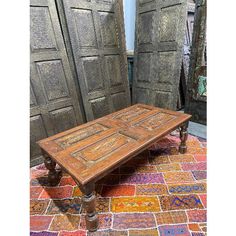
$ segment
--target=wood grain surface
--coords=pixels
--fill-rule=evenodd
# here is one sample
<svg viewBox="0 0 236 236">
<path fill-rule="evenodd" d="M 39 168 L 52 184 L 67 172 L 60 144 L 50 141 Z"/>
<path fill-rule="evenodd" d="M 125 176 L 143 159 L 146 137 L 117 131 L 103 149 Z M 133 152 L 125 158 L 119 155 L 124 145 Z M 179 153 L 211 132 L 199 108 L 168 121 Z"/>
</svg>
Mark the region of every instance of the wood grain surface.
<svg viewBox="0 0 236 236">
<path fill-rule="evenodd" d="M 191 119 L 191 115 L 163 109 L 141 104 L 137 104 L 98 119 L 76 127 L 42 140 L 38 142 L 39 146 L 55 161 L 74 178 L 75 178 L 80 185 L 84 185 L 90 182 L 95 182 L 119 166 L 146 149 L 164 136 Z"/>
</svg>

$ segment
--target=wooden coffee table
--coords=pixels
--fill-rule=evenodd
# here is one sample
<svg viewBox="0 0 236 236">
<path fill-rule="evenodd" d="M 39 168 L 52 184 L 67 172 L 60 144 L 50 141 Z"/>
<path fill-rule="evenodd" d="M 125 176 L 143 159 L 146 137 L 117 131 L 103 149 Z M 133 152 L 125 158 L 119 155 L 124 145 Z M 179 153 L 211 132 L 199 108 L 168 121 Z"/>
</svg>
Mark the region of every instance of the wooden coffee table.
<svg viewBox="0 0 236 236">
<path fill-rule="evenodd" d="M 179 148 L 179 153 L 185 153 L 187 149 L 186 145 L 188 121 L 190 120 L 191 115 L 163 109 L 141 104 L 137 104 L 106 116 L 68 130 L 42 140 L 38 142 L 45 157 L 45 165 L 49 171 L 48 175 L 48 179 L 51 185 L 56 185 L 60 179 L 60 174 L 55 168 L 57 162 L 65 172 L 71 175 L 83 193 L 83 199 L 82 197 L 83 206 L 86 210 L 86 226 L 89 231 L 96 231 L 98 227 L 98 218 L 95 209 L 95 182 L 102 178 L 106 175 L 138 154 L 145 150 L 154 143 L 177 128 L 180 127 L 180 136 L 181 142 Z"/>
</svg>

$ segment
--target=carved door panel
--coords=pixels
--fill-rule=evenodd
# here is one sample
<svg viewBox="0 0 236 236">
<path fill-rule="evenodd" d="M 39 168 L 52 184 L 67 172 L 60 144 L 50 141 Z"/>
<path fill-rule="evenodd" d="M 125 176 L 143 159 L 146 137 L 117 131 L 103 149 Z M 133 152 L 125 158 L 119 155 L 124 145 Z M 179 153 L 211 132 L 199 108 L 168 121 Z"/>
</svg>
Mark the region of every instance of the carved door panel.
<svg viewBox="0 0 236 236">
<path fill-rule="evenodd" d="M 183 63 L 184 75 L 185 83 L 187 82 L 189 66 L 190 58 L 190 49 L 192 41 L 193 26 L 194 22 L 194 18 L 195 4 L 191 3 L 188 3 L 187 6 L 187 15 L 185 32 L 184 47 Z"/>
<path fill-rule="evenodd" d="M 30 57 L 31 61 L 30 70 L 31 77 L 30 82 L 30 138 L 31 164 L 34 165 L 42 161 L 41 153 L 36 142 L 37 141 L 43 138 L 73 127 L 84 122 L 81 114 L 80 105 L 78 99 L 70 69 L 68 59 L 66 53 L 55 4 L 53 0 L 30 0 L 30 43 L 31 53 Z"/>
<path fill-rule="evenodd" d="M 137 0 L 136 15 L 136 39 L 135 46 L 134 69 L 133 98 L 134 103 L 143 103 L 174 110 L 176 109 L 182 59 L 182 53 L 185 29 L 186 15 L 186 0 Z"/>
<path fill-rule="evenodd" d="M 68 32 L 70 40 L 77 73 L 87 120 L 92 120 L 128 106 L 130 103 L 130 97 L 128 85 L 127 70 L 127 61 L 125 53 L 125 48 L 123 14 L 122 0 L 66 0 L 62 1 L 58 0 L 58 5 L 63 7 L 65 16 L 65 22 Z"/>
<path fill-rule="evenodd" d="M 206 124 L 206 111 L 207 105 L 206 107 L 207 97 L 207 82 L 206 45 L 206 34 L 207 0 L 197 0 L 196 3 L 194 21 L 192 40 L 191 52 L 190 57 L 190 62 L 187 87 L 186 101 L 185 112 L 192 114 L 192 121 L 204 124 Z"/>
</svg>

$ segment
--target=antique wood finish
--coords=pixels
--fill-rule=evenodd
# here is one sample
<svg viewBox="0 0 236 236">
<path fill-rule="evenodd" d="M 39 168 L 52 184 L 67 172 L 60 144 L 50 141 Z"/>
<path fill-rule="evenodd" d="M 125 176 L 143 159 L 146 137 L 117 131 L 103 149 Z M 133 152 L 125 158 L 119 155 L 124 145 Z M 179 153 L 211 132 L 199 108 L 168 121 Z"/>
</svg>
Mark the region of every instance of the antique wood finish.
<svg viewBox="0 0 236 236">
<path fill-rule="evenodd" d="M 85 208 L 86 212 L 87 213 L 85 218 L 86 222 L 87 229 L 92 232 L 97 230 L 98 228 L 98 217 L 96 213 L 96 201 L 95 190 L 95 186 L 94 182 L 92 182 L 88 184 L 80 187 L 84 195 L 82 198 L 83 207 Z M 78 184 L 79 186 L 81 185 L 79 184 Z"/>
<path fill-rule="evenodd" d="M 136 27 L 134 67 L 133 100 L 134 103 L 143 103 L 153 105 L 164 108 L 175 110 L 177 105 L 178 92 L 182 59 L 182 53 L 186 15 L 186 0 L 137 0 L 136 15 Z"/>
<path fill-rule="evenodd" d="M 184 91 L 186 91 L 186 87 L 188 78 L 189 65 L 190 61 L 190 53 L 192 41 L 193 28 L 194 20 L 195 4 L 191 3 L 188 3 L 187 6 L 187 15 L 185 31 L 184 45 L 183 56 L 183 67 L 184 73 L 183 82 L 185 87 Z"/>
<path fill-rule="evenodd" d="M 37 164 L 43 161 L 42 154 L 36 142 L 41 139 L 46 137 L 73 127 L 79 124 L 83 123 L 80 106 L 74 84 L 66 53 L 55 4 L 53 0 L 30 0 L 30 44 L 31 52 L 30 56 L 31 62 L 30 72 L 31 76 L 30 85 L 30 137 L 31 165 Z"/>
<path fill-rule="evenodd" d="M 55 186 L 59 183 L 61 176 L 61 171 L 57 171 L 55 168 L 56 166 L 56 162 L 51 159 L 46 153 L 43 153 L 45 160 L 44 158 L 44 163 L 47 169 L 49 170 L 48 175 L 48 180 L 51 186 Z"/>
<path fill-rule="evenodd" d="M 98 119 L 76 127 L 37 142 L 43 151 L 56 162 L 67 172 L 74 178 L 84 195 L 83 201 L 87 212 L 86 220 L 88 229 L 92 231 L 96 230 L 98 224 L 95 210 L 94 183 L 112 171 L 119 166 L 146 149 L 164 136 L 177 128 L 181 126 L 180 139 L 181 137 L 180 153 L 186 152 L 187 124 L 192 115 L 190 115 L 154 107 L 142 104 L 137 104 Z"/>
<path fill-rule="evenodd" d="M 195 4 L 193 3 L 188 2 L 187 5 L 187 16 L 185 28 L 184 46 L 183 49 L 183 56 L 181 69 L 180 80 L 179 91 L 179 95 L 177 107 L 178 110 L 184 107 L 185 103 L 187 86 L 188 75 L 189 67 L 190 55 L 190 51 L 192 39 L 193 28 L 194 18 Z"/>
<path fill-rule="evenodd" d="M 194 22 L 194 26 L 192 38 L 192 45 L 191 50 L 189 71 L 186 101 L 185 111 L 191 113 L 193 121 L 201 123 L 206 124 L 206 96 L 199 95 L 198 91 L 199 81 L 199 77 L 202 76 L 206 77 L 207 64 L 206 59 L 206 11 L 207 13 L 206 7 L 207 5 L 206 0 L 197 0 L 196 3 Z"/>
<path fill-rule="evenodd" d="M 71 43 L 72 51 L 80 87 L 87 120 L 89 121 L 103 116 L 126 107 L 130 105 L 130 94 L 128 85 L 127 68 L 127 60 L 126 56 L 123 14 L 123 9 L 122 0 L 82 0 L 78 1 L 74 0 L 57 0 L 61 15 L 65 15 L 65 22 L 63 24 L 64 34 L 67 35 Z"/>
<path fill-rule="evenodd" d="M 180 126 L 180 138 L 181 142 L 179 147 L 179 151 L 182 155 L 183 154 L 187 151 L 186 140 L 187 142 L 188 132 L 187 130 L 188 126 L 188 122 L 186 122 L 186 123 Z"/>
</svg>

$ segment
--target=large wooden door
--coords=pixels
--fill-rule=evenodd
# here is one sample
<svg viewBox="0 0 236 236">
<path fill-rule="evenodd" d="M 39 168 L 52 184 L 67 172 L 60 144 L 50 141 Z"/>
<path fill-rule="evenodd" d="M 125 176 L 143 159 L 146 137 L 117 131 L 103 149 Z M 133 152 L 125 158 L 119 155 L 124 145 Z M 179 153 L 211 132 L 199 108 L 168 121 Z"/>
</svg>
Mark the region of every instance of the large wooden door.
<svg viewBox="0 0 236 236">
<path fill-rule="evenodd" d="M 195 4 L 193 3 L 188 3 L 187 6 L 187 15 L 185 33 L 184 43 L 183 58 L 183 66 L 184 72 L 185 86 L 187 82 L 189 68 L 190 56 L 191 47 L 192 41 L 192 37 L 194 20 Z"/>
<path fill-rule="evenodd" d="M 64 9 L 66 29 L 68 29 L 69 39 L 71 43 L 73 56 L 77 73 L 87 120 L 92 120 L 128 106 L 130 103 L 130 98 L 127 74 L 127 59 L 125 53 L 125 42 L 122 0 L 57 0 L 59 4 Z"/>
<path fill-rule="evenodd" d="M 55 4 L 53 0 L 30 0 L 30 43 L 31 53 L 30 57 L 31 61 L 30 74 L 30 137 L 31 165 L 34 165 L 42 161 L 42 157 L 36 141 L 62 131 L 73 127 L 79 124 L 83 123 L 80 106 L 66 53 Z"/>
<path fill-rule="evenodd" d="M 206 34 L 207 0 L 196 0 L 196 4 L 195 11 L 194 21 L 191 50 L 189 71 L 188 78 L 186 100 L 185 112 L 192 114 L 192 121 L 204 124 L 206 124 L 207 93 L 206 88 L 207 78 L 206 43 Z"/>
<path fill-rule="evenodd" d="M 176 109 L 182 59 L 183 40 L 184 40 L 186 16 L 186 0 L 138 0 L 136 8 L 136 39 L 135 46 L 134 69 L 133 98 L 134 103 L 143 103 L 174 110 Z"/>
</svg>

